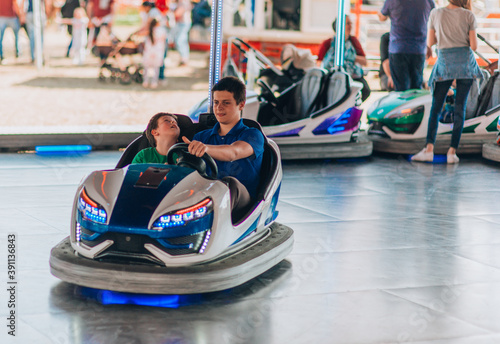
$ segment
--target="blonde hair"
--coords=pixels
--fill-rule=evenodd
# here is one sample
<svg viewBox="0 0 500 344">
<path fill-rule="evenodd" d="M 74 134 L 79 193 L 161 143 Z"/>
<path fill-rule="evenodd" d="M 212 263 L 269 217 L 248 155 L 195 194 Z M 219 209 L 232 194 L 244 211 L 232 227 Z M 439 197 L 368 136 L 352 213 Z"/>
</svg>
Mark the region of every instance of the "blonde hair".
<svg viewBox="0 0 500 344">
<path fill-rule="evenodd" d="M 465 9 L 472 10 L 471 1 L 472 0 L 449 0 L 450 3 L 456 6 L 461 7 Z"/>
</svg>

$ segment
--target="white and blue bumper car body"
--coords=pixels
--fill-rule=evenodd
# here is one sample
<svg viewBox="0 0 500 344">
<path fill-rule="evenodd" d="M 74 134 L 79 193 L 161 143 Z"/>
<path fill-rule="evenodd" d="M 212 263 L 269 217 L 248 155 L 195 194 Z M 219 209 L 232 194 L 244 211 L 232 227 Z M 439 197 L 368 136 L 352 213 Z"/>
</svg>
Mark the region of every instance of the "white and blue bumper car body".
<svg viewBox="0 0 500 344">
<path fill-rule="evenodd" d="M 362 84 L 353 80 L 348 74 L 342 71 L 329 72 L 324 69 L 314 67 L 306 71 L 304 77 L 276 96 L 269 84 L 262 78 L 257 80 L 257 84 L 260 88 L 260 95 L 251 90 L 247 91 L 247 99 L 243 113 L 243 117 L 257 121 L 263 128 L 264 133 L 278 144 L 283 160 L 296 159 L 344 158 L 370 156 L 372 152 L 372 143 L 364 132 L 360 130 L 360 120 L 363 112 L 359 107 Z M 198 116 L 207 111 L 207 98 L 191 109 L 189 115 L 194 121 L 198 121 Z"/>
<path fill-rule="evenodd" d="M 129 145 L 115 169 L 91 172 L 79 185 L 74 199 L 70 230 L 70 235 L 52 249 L 50 261 L 51 274 L 67 282 L 93 288 L 125 292 L 155 294 L 188 294 L 210 292 L 227 289 L 240 285 L 264 272 L 283 260 L 292 249 L 293 241 L 293 230 L 274 221 L 282 176 L 281 160 L 278 146 L 267 138 L 257 199 L 245 215 L 238 219 L 231 218 L 229 189 L 223 182 L 206 175 L 206 166 L 212 166 L 211 157 L 197 158 L 187 153 L 185 147 L 177 147 L 177 164 L 162 165 L 158 164 L 141 164 L 129 165 L 136 152 L 148 145 L 146 137 L 142 136 Z M 188 128 L 193 135 L 195 126 L 188 117 L 180 116 L 181 135 L 191 136 L 183 129 Z M 260 127 L 257 123 L 245 120 L 245 124 Z"/>
</svg>

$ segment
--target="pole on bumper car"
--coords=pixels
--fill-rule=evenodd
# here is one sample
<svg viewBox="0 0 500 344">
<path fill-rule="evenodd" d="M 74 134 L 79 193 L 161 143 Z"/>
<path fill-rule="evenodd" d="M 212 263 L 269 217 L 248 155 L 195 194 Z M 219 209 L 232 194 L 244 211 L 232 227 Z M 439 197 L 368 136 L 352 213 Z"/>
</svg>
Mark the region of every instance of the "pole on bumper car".
<svg viewBox="0 0 500 344">
<path fill-rule="evenodd" d="M 36 67 L 41 70 L 43 63 L 42 39 L 42 16 L 41 12 L 43 8 L 41 4 L 40 0 L 33 0 L 34 31 L 35 41 L 35 54 L 34 52 Z"/>
<path fill-rule="evenodd" d="M 222 44 L 222 27 L 223 19 L 222 15 L 223 7 L 223 0 L 212 0 L 211 30 L 210 56 L 209 73 L 209 90 L 208 101 L 209 107 L 208 112 L 213 114 L 213 101 L 211 93 L 211 90 L 214 84 L 217 83 L 220 77 L 221 52 Z"/>
<path fill-rule="evenodd" d="M 345 0 L 338 0 L 338 9 L 336 27 L 336 36 L 337 38 L 335 44 L 336 44 L 335 49 L 335 69 L 337 70 L 341 69 L 344 65 L 344 61 L 345 27 Z"/>
</svg>

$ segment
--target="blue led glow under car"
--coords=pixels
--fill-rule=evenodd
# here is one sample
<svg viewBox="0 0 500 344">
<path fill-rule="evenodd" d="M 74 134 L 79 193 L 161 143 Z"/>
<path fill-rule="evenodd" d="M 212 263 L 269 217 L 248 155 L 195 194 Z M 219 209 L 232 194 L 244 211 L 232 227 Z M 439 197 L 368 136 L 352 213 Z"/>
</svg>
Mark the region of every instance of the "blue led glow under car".
<svg viewBox="0 0 500 344">
<path fill-rule="evenodd" d="M 99 223 L 106 223 L 107 219 L 107 214 L 105 210 L 98 204 L 89 197 L 84 188 L 80 195 L 78 202 L 78 208 L 82 214 L 83 218 Z"/>
<path fill-rule="evenodd" d="M 193 206 L 186 208 L 160 216 L 153 224 L 153 229 L 157 230 L 161 230 L 165 228 L 175 227 L 184 225 L 191 221 L 199 219 L 205 216 L 210 213 L 213 209 L 213 203 L 210 198 L 207 198 Z"/>
</svg>

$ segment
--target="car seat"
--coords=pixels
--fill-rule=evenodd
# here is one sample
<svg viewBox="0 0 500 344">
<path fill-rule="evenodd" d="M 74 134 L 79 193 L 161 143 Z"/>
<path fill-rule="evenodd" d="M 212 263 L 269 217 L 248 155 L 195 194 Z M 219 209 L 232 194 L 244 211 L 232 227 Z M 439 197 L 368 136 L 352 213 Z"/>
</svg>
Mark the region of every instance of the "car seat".
<svg viewBox="0 0 500 344">
<path fill-rule="evenodd" d="M 264 133 L 260 124 L 256 121 L 244 118 L 243 123 L 249 127 L 258 129 L 263 134 L 265 139 L 264 144 L 264 150 L 259 183 L 257 190 L 257 195 L 251 208 L 249 208 L 245 215 L 238 219 L 234 219 L 234 223 L 242 220 L 248 216 L 255 208 L 259 203 L 261 201 L 269 197 L 270 187 L 274 180 L 278 171 L 278 166 L 279 158 L 276 151 L 271 147 L 267 138 Z"/>
<path fill-rule="evenodd" d="M 499 105 L 500 103 L 500 81 L 499 74 L 497 71 L 492 77 L 494 80 L 492 88 L 490 100 L 488 104 L 487 110 L 489 110 Z"/>
<path fill-rule="evenodd" d="M 481 102 L 481 98 L 484 98 L 484 95 L 487 90 L 488 81 L 490 77 L 489 72 L 483 69 L 482 70 L 483 77 L 479 82 L 478 79 L 474 79 L 467 99 L 465 119 L 469 119 L 480 115 L 478 110 L 479 110 Z"/>
<path fill-rule="evenodd" d="M 290 121 L 296 121 L 308 117 L 318 106 L 318 100 L 320 96 L 320 92 L 323 88 L 323 84 L 328 71 L 322 68 L 310 68 L 305 74 L 303 78 L 298 85 L 295 92 L 295 113 L 290 116 Z"/>
<path fill-rule="evenodd" d="M 325 79 L 321 93 L 318 99 L 318 104 L 316 108 L 314 113 L 311 114 L 311 117 L 316 117 L 334 108 L 344 101 L 349 97 L 350 93 L 350 87 L 352 80 L 349 74 L 345 72 L 341 71 L 335 71 L 329 74 Z"/>
</svg>

